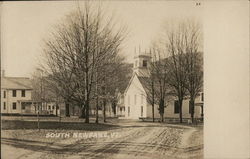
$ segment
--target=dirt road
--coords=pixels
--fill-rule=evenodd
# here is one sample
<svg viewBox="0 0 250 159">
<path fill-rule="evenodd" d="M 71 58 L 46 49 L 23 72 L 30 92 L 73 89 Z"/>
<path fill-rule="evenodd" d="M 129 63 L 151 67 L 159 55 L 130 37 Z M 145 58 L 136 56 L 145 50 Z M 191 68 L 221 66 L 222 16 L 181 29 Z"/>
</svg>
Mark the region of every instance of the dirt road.
<svg viewBox="0 0 250 159">
<path fill-rule="evenodd" d="M 3 154 L 2 158 L 9 158 L 7 159 L 16 158 L 28 158 L 35 159 L 33 158 L 47 159 L 56 158 L 60 159 L 65 158 L 71 159 L 90 158 L 106 158 L 131 159 L 135 158 L 139 159 L 141 158 L 145 159 L 154 158 L 168 158 L 172 159 L 183 158 L 187 158 L 198 159 L 203 157 L 202 128 L 195 128 L 186 126 L 159 124 L 161 123 L 123 123 L 118 129 L 108 130 L 108 133 L 116 133 L 117 136 L 110 138 L 100 138 L 96 137 L 84 138 L 59 138 L 51 142 L 44 142 L 40 141 L 32 142 L 32 140 L 16 140 L 5 136 L 2 140 L 2 150 Z M 5 133 L 7 133 L 6 129 Z"/>
</svg>

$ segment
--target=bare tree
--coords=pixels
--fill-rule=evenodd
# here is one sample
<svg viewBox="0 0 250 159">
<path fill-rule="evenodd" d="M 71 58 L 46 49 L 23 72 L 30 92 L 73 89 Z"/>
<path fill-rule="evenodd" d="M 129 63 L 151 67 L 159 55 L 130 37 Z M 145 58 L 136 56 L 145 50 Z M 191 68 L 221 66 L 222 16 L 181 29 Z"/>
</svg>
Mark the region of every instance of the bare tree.
<svg viewBox="0 0 250 159">
<path fill-rule="evenodd" d="M 33 73 L 31 82 L 33 90 L 32 91 L 32 101 L 35 107 L 35 109 L 37 112 L 38 129 L 40 130 L 40 117 L 41 110 L 43 110 L 44 105 L 45 107 L 45 111 L 47 111 L 47 102 L 49 102 L 53 100 L 53 96 L 54 96 L 53 92 L 51 91 L 49 86 L 47 82 L 46 82 L 47 80 L 42 69 L 37 68 L 34 73 Z"/>
<path fill-rule="evenodd" d="M 161 118 L 161 122 L 164 122 L 164 110 L 169 99 L 169 87 L 168 83 L 169 77 L 168 59 L 164 56 L 164 52 L 159 48 L 155 47 L 153 50 L 153 62 L 151 65 L 151 66 L 153 70 L 152 72 L 153 72 L 155 87 L 156 88 L 154 92 L 159 106 L 159 111 Z"/>
<path fill-rule="evenodd" d="M 186 65 L 187 75 L 187 82 L 185 86 L 188 92 L 190 100 L 190 103 L 189 101 L 191 111 L 191 115 L 192 123 L 194 120 L 194 113 L 195 99 L 199 94 L 202 90 L 203 83 L 203 79 L 202 60 L 202 56 L 200 52 L 193 52 L 191 53 L 187 53 L 186 57 L 187 61 Z"/>
<path fill-rule="evenodd" d="M 146 92 L 146 96 L 147 102 L 151 103 L 152 109 L 152 113 L 153 123 L 154 121 L 154 108 L 156 103 L 159 107 L 158 108 L 161 120 L 161 122 L 164 122 L 164 110 L 169 99 L 169 95 L 168 80 L 168 74 L 169 70 L 167 60 L 165 55 L 164 57 L 164 53 L 163 51 L 160 47 L 155 44 L 154 44 L 150 52 L 151 60 L 149 64 L 148 68 L 146 72 L 144 72 L 143 77 L 138 77 L 142 80 L 140 81 L 145 83 L 143 85 L 145 88 Z"/>
<path fill-rule="evenodd" d="M 189 103 L 190 105 L 192 123 L 194 120 L 194 113 L 195 99 L 202 90 L 201 90 L 203 86 L 203 57 L 202 52 L 199 52 L 199 49 L 201 49 L 201 44 L 202 38 L 200 30 L 200 26 L 199 23 L 195 23 L 194 21 L 188 21 L 185 26 L 186 27 L 185 42 L 185 48 L 186 52 L 185 59 L 186 57 L 185 65 L 187 76 L 187 80 L 185 86 L 186 90 L 187 89 L 190 101 Z"/>
<path fill-rule="evenodd" d="M 112 18 L 106 20 L 102 13 L 100 7 L 96 10 L 91 6 L 89 2 L 86 2 L 83 9 L 79 7 L 67 17 L 63 23 L 57 26 L 56 29 L 52 34 L 52 39 L 46 41 L 45 46 L 46 64 L 47 72 L 52 78 L 61 90 L 66 99 L 67 102 L 77 102 L 82 111 L 82 116 L 85 116 L 85 122 L 89 124 L 89 116 L 90 102 L 93 98 L 94 94 L 93 93 L 96 73 L 98 68 L 102 67 L 102 62 L 106 63 L 107 59 L 115 55 L 123 39 L 123 28 L 117 29 L 112 21 Z"/>
<path fill-rule="evenodd" d="M 114 114 L 115 114 L 116 107 L 118 94 L 118 90 L 123 88 L 124 87 L 124 83 L 126 83 L 126 76 L 128 72 L 127 71 L 126 66 L 124 62 L 124 58 L 123 58 L 118 54 L 111 56 L 108 60 L 104 60 L 106 61 L 106 63 L 102 62 L 103 66 L 97 70 L 99 70 L 98 75 L 98 80 L 97 78 L 98 84 L 98 88 L 97 88 L 101 93 L 99 94 L 99 98 L 102 102 L 103 114 L 104 121 L 106 121 L 106 116 L 105 112 L 106 108 L 106 105 L 108 101 L 111 103 L 111 107 Z"/>
<path fill-rule="evenodd" d="M 148 103 L 151 104 L 152 110 L 152 120 L 154 123 L 155 119 L 155 104 L 157 104 L 156 97 L 156 90 L 157 92 L 156 83 L 156 79 L 155 74 L 156 66 L 155 64 L 156 60 L 155 56 L 153 57 L 155 58 L 151 57 L 156 54 L 151 55 L 153 54 L 152 53 L 150 49 L 150 60 L 148 64 L 148 67 L 147 71 L 143 72 L 142 70 L 140 73 L 142 76 L 143 77 L 139 77 L 140 81 L 144 83 L 143 85 L 146 93 L 145 96 Z"/>
<path fill-rule="evenodd" d="M 194 21 L 190 20 L 186 20 L 175 24 L 167 25 L 165 32 L 166 33 L 164 37 L 163 44 L 166 48 L 166 52 L 169 53 L 169 67 L 170 69 L 168 82 L 169 86 L 173 89 L 174 94 L 178 97 L 179 113 L 180 121 L 182 124 L 182 104 L 184 97 L 188 94 L 187 89 L 191 98 L 191 102 L 193 102 L 197 92 L 198 91 L 194 90 L 199 88 L 195 86 L 197 83 L 197 86 L 202 84 L 202 82 L 194 80 L 195 77 L 194 72 L 198 71 L 195 65 L 196 58 L 195 60 L 194 56 L 197 51 L 199 44 L 198 37 L 199 39 L 199 28 L 196 27 Z M 197 77 L 199 76 L 201 75 L 197 75 Z M 192 114 L 193 117 L 193 113 Z"/>
<path fill-rule="evenodd" d="M 150 66 L 148 70 L 148 77 L 144 77 L 143 81 L 147 83 L 144 85 L 146 88 L 146 93 L 145 95 L 148 103 L 151 104 L 152 110 L 152 120 L 154 123 L 155 119 L 155 110 L 154 112 L 155 108 L 155 104 L 157 104 L 156 93 L 157 89 L 156 87 L 156 83 L 155 79 L 156 80 L 155 76 L 153 72 L 154 70 L 153 71 L 153 66 Z"/>
</svg>

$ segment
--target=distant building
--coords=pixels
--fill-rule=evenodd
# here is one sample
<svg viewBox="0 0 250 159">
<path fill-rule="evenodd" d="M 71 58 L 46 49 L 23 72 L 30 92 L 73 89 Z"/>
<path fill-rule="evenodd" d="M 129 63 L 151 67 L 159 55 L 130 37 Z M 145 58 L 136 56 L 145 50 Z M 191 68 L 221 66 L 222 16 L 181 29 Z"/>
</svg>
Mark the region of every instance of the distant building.
<svg viewBox="0 0 250 159">
<path fill-rule="evenodd" d="M 5 77 L 3 73 L 1 79 L 1 113 L 14 114 L 19 114 L 23 113 L 23 114 L 27 113 L 31 113 L 35 111 L 35 107 L 32 106 L 31 91 L 32 93 L 31 82 L 29 78 L 21 77 Z"/>
<path fill-rule="evenodd" d="M 41 105 L 40 110 L 40 114 L 45 114 L 47 115 L 52 114 L 57 115 L 55 114 L 60 114 L 60 111 L 56 112 L 56 107 L 55 102 L 45 102 L 41 103 L 40 101 L 34 101 L 32 98 L 32 93 L 33 89 L 32 86 L 31 79 L 26 77 L 6 77 L 4 73 L 4 71 L 2 71 L 1 78 L 1 113 L 4 114 L 8 114 L 12 115 L 17 114 L 27 114 L 31 115 L 33 114 L 37 114 L 38 105 Z"/>
<path fill-rule="evenodd" d="M 138 119 L 141 117 L 148 118 L 152 118 L 152 105 L 148 102 L 147 98 L 148 84 L 150 84 L 146 81 L 149 80 L 148 73 L 147 69 L 150 61 L 150 56 L 145 53 L 142 55 L 138 55 L 134 60 L 134 70 L 133 75 L 124 93 L 124 108 L 125 118 L 130 119 Z M 164 117 L 167 118 L 179 118 L 179 109 L 177 101 L 174 97 L 172 100 L 171 100 L 167 103 L 165 103 L 166 106 L 164 110 Z M 203 93 L 199 93 L 201 94 L 195 99 L 195 110 L 194 117 L 197 118 L 201 118 L 203 114 L 202 105 L 203 107 Z M 183 99 L 182 114 L 183 118 L 190 118 L 189 100 L 185 99 L 184 101 Z M 160 118 L 159 109 L 158 111 L 159 106 L 155 103 L 154 110 L 154 117 L 156 118 Z"/>
</svg>

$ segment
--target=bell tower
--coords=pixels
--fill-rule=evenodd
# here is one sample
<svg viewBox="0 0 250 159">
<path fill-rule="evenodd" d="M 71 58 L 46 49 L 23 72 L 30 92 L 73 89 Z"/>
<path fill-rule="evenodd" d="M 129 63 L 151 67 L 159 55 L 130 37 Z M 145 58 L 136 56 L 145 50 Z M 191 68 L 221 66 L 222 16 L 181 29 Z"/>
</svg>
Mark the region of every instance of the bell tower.
<svg viewBox="0 0 250 159">
<path fill-rule="evenodd" d="M 137 74 L 139 76 L 143 77 L 147 77 L 149 76 L 149 72 L 148 69 L 150 64 L 151 58 L 149 54 L 149 52 L 148 54 L 145 50 L 145 52 L 141 52 L 139 48 L 139 53 L 134 57 L 134 61 L 133 72 Z"/>
</svg>

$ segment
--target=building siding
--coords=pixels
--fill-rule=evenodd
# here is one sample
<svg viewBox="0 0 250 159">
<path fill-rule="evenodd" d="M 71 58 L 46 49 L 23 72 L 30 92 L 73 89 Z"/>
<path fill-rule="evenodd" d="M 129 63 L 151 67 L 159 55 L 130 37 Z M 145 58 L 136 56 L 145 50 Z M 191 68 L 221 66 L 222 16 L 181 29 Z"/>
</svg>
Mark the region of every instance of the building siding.
<svg viewBox="0 0 250 159">
<path fill-rule="evenodd" d="M 21 109 L 21 103 L 18 101 L 25 100 L 31 100 L 31 90 L 25 90 L 25 97 L 22 97 L 21 94 L 22 90 L 18 90 L 17 88 L 16 93 L 16 97 L 13 97 L 12 92 L 14 91 L 10 89 L 2 89 L 1 92 L 2 93 L 1 100 L 1 113 L 20 113 L 24 110 Z M 12 107 L 14 102 L 16 102 L 16 109 L 12 109 L 14 108 Z M 4 91 L 6 91 L 6 98 L 4 98 Z M 6 109 L 4 109 L 4 101 L 6 104 Z"/>
<path fill-rule="evenodd" d="M 139 117 L 146 117 L 147 115 L 147 111 L 146 94 L 137 76 L 134 76 L 128 89 L 125 95 L 125 118 L 132 119 L 138 119 Z M 141 107 L 143 107 L 143 115 L 141 116 Z M 130 107 L 130 113 L 128 113 L 128 107 Z M 141 97 L 142 95 L 143 97 L 143 98 Z M 135 99 L 136 96 L 136 100 Z M 134 102 L 136 101 L 136 103 Z"/>
<path fill-rule="evenodd" d="M 130 119 L 139 119 L 140 117 L 152 118 L 152 106 L 151 104 L 147 102 L 146 98 L 147 98 L 145 91 L 142 85 L 137 77 L 137 75 L 135 75 L 132 79 L 132 80 L 125 93 L 125 118 Z M 164 112 L 164 118 L 179 118 L 179 113 L 174 113 L 174 100 L 172 100 L 167 103 L 166 109 L 165 107 Z M 182 117 L 185 118 L 189 118 L 192 116 L 189 112 L 189 99 L 185 99 L 187 100 L 183 100 L 182 109 Z M 195 106 L 195 110 L 194 117 L 196 118 L 200 118 L 201 116 L 201 107 L 199 106 Z M 154 117 L 156 118 L 160 118 L 160 116 L 157 103 L 156 105 L 155 103 L 154 110 Z M 201 101 L 201 96 L 199 96 L 195 99 L 195 103 L 203 103 L 202 99 Z M 141 107 L 143 107 L 143 115 L 141 116 Z M 128 114 L 128 107 L 130 107 L 130 111 Z M 136 100 L 134 99 L 136 96 Z"/>
</svg>

